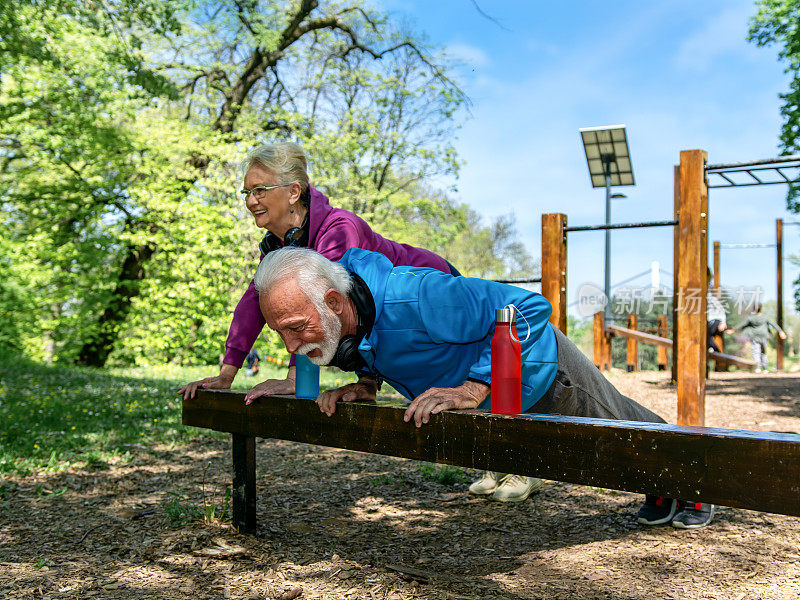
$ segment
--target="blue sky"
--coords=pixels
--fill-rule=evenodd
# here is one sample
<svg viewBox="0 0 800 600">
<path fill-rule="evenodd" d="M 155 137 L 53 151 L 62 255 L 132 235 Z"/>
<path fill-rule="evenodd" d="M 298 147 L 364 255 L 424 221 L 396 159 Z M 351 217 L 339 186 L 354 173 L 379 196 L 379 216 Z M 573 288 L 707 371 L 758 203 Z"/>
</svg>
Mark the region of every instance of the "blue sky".
<svg viewBox="0 0 800 600">
<path fill-rule="evenodd" d="M 671 219 L 673 208 L 673 168 L 682 149 L 705 149 L 712 164 L 777 157 L 780 120 L 778 95 L 788 84 L 775 48 L 760 48 L 746 41 L 749 17 L 756 11 L 752 1 L 608 2 L 477 0 L 479 7 L 499 22 L 501 27 L 481 16 L 470 0 L 380 0 L 379 5 L 463 61 L 459 79 L 472 102 L 471 116 L 459 133 L 455 145 L 464 163 L 458 183 L 457 198 L 488 218 L 514 212 L 520 237 L 534 257 L 539 258 L 541 213 L 566 212 L 571 226 L 604 222 L 605 191 L 591 188 L 578 129 L 585 127 L 626 123 L 637 186 L 614 189 L 628 198 L 612 201 L 612 222 Z M 710 191 L 710 239 L 727 243 L 775 243 L 775 218 L 800 222 L 800 217 L 785 211 L 785 190 L 783 185 Z M 672 272 L 672 231 L 668 228 L 612 232 L 611 284 L 647 270 L 657 260 L 666 271 Z M 776 299 L 774 249 L 722 250 L 721 280 L 725 286 L 762 286 L 766 300 Z M 580 284 L 603 281 L 603 232 L 569 234 L 568 302 L 573 302 Z M 786 260 L 784 267 L 784 303 L 788 310 L 798 268 Z M 800 227 L 786 228 L 783 255 L 800 253 Z M 631 284 L 649 285 L 649 275 Z"/>
</svg>

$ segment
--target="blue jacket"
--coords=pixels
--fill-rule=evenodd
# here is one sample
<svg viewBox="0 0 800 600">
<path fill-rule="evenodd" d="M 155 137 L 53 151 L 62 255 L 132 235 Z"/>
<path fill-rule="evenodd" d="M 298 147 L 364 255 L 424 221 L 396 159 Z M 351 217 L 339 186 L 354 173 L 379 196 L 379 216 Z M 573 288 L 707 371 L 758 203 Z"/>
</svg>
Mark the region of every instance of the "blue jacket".
<svg viewBox="0 0 800 600">
<path fill-rule="evenodd" d="M 548 321 L 552 308 L 542 295 L 519 288 L 476 278 L 456 277 L 431 268 L 395 266 L 384 255 L 352 247 L 339 261 L 349 272 L 358 274 L 370 288 L 375 304 L 375 322 L 370 334 L 360 342 L 359 351 L 366 361 L 368 371 L 389 383 L 410 400 L 432 387 L 457 387 L 469 379 L 490 384 L 490 347 L 494 329 L 495 309 L 514 303 L 530 325 L 530 336 L 522 344 L 522 411 L 528 411 L 547 390 L 554 380 L 558 366 L 555 334 Z M 518 316 L 517 327 L 519 338 L 524 339 L 528 329 L 523 319 Z M 489 398 L 480 407 L 489 408 Z"/>
</svg>

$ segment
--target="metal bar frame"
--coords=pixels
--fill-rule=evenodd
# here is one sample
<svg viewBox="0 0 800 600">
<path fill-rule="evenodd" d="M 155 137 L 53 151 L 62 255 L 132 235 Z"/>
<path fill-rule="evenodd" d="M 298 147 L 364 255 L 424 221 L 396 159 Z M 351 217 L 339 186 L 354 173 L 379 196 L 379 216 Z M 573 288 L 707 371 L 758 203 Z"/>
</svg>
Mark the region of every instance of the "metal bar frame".
<svg viewBox="0 0 800 600">
<path fill-rule="evenodd" d="M 636 228 L 666 226 L 674 226 L 678 224 L 678 220 L 666 220 L 664 221 L 659 221 L 635 223 L 625 223 L 602 225 L 576 226 L 569 226 L 564 228 L 565 232 L 587 231 Z"/>
<path fill-rule="evenodd" d="M 495 282 L 508 284 L 527 283 L 541 283 L 542 279 L 540 276 L 536 278 L 521 278 L 499 279 L 492 279 L 491 281 Z"/>
<path fill-rule="evenodd" d="M 785 156 L 775 158 L 735 163 L 728 163 L 707 165 L 705 169 L 709 172 L 713 171 L 726 170 L 747 167 L 751 167 L 774 164 L 775 163 L 800 162 L 800 154 Z"/>
<path fill-rule="evenodd" d="M 764 185 L 789 184 L 800 183 L 800 171 L 794 180 L 784 173 L 782 169 L 800 169 L 800 155 L 791 156 L 747 162 L 710 165 L 706 167 L 706 176 L 717 175 L 724 183 L 709 183 L 707 187 L 712 188 L 745 187 Z M 743 173 L 750 177 L 753 181 L 738 182 L 728 176 L 735 173 Z M 773 172 L 780 178 L 776 180 L 764 180 L 755 174 L 759 172 Z"/>
</svg>

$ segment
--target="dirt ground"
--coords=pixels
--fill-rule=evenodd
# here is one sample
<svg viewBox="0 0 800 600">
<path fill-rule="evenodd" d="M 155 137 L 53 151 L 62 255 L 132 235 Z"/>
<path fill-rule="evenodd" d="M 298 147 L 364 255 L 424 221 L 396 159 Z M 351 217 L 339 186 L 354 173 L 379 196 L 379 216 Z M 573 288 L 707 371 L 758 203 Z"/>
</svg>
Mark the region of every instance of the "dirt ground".
<svg viewBox="0 0 800 600">
<path fill-rule="evenodd" d="M 202 508 L 203 488 L 207 506 L 219 505 L 230 476 L 229 442 L 221 436 L 177 448 L 133 448 L 134 461 L 94 471 L 79 470 L 4 480 L 5 500 L 0 511 L 0 598 L 239 599 L 500 599 L 800 599 L 800 518 L 720 507 L 713 525 L 699 531 L 640 527 L 633 518 L 642 496 L 554 482 L 523 503 L 507 505 L 468 495 L 465 483 L 442 485 L 416 462 L 272 440 L 258 441 L 258 535 L 239 535 L 227 524 L 195 522 L 174 527 L 166 507 L 169 501 Z M 800 375 L 714 374 L 707 388 L 707 426 L 800 433 Z M 616 372 L 609 376 L 622 391 L 675 422 L 675 394 L 664 373 L 628 374 Z"/>
</svg>

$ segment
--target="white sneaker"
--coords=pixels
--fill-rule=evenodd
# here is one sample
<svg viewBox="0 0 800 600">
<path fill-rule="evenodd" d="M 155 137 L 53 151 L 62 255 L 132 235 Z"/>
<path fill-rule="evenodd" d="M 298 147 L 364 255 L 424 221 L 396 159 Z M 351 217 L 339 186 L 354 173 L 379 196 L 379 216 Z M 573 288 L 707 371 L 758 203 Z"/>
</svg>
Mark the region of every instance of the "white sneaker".
<svg viewBox="0 0 800 600">
<path fill-rule="evenodd" d="M 524 501 L 531 493 L 535 492 L 541 488 L 544 482 L 540 479 L 535 477 L 529 477 L 512 474 L 505 478 L 493 494 L 493 499 L 504 502 L 517 502 Z"/>
<path fill-rule="evenodd" d="M 762 369 L 760 368 L 756 368 L 755 371 L 755 373 L 761 373 L 762 371 Z"/>
<path fill-rule="evenodd" d="M 469 488 L 470 493 L 478 495 L 489 495 L 495 492 L 500 484 L 501 480 L 507 476 L 506 474 L 489 471 L 484 471 L 480 479 L 472 483 Z"/>
</svg>

